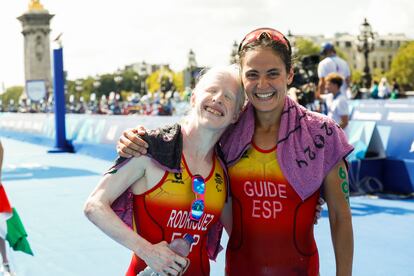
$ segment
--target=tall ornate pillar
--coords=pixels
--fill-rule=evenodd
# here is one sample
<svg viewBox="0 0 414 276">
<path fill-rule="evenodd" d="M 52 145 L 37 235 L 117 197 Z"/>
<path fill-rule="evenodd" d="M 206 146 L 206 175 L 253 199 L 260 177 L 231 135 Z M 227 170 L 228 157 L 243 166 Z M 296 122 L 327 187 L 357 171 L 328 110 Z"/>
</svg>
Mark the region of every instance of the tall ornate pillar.
<svg viewBox="0 0 414 276">
<path fill-rule="evenodd" d="M 19 17 L 17 18 L 22 24 L 23 29 L 22 33 L 24 37 L 24 53 L 25 75 L 26 84 L 32 81 L 37 83 L 37 85 L 43 81 L 46 87 L 46 91 L 50 92 L 52 87 L 51 76 L 50 47 L 50 41 L 49 34 L 51 30 L 50 27 L 50 21 L 54 15 L 50 14 L 43 6 L 40 2 L 40 0 L 31 0 L 28 7 L 28 11 Z M 29 88 L 27 84 L 25 88 Z"/>
</svg>

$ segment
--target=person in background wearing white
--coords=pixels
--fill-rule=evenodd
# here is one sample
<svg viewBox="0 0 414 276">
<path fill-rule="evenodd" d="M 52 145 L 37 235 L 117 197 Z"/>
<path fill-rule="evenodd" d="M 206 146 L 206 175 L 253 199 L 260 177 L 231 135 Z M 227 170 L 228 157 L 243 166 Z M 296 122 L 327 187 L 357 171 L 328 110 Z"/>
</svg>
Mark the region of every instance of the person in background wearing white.
<svg viewBox="0 0 414 276">
<path fill-rule="evenodd" d="M 378 97 L 381 99 L 385 99 L 389 97 L 390 93 L 390 89 L 386 78 L 384 77 L 382 77 L 379 84 L 378 89 Z"/>
<path fill-rule="evenodd" d="M 325 57 L 318 65 L 318 75 L 319 79 L 318 88 L 315 96 L 317 98 L 324 93 L 325 86 L 326 76 L 331 73 L 337 73 L 341 75 L 344 80 L 341 86 L 341 92 L 344 96 L 349 98 L 347 94 L 347 90 L 350 82 L 350 77 L 351 75 L 348 63 L 343 59 L 337 56 L 336 51 L 333 45 L 329 42 L 322 45 L 321 55 Z"/>
<path fill-rule="evenodd" d="M 326 76 L 325 81 L 325 85 L 326 91 L 331 94 L 326 95 L 326 99 L 328 107 L 328 116 L 336 121 L 343 130 L 348 125 L 349 117 L 349 109 L 346 97 L 341 93 L 340 88 L 343 82 L 342 76 L 336 73 L 331 73 Z"/>
</svg>

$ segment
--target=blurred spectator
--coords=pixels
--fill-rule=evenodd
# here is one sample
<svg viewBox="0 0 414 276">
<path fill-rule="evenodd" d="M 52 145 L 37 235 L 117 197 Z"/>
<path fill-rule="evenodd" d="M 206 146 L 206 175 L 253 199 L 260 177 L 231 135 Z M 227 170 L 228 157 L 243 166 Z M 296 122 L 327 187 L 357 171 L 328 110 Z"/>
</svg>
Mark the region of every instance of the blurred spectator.
<svg viewBox="0 0 414 276">
<path fill-rule="evenodd" d="M 379 89 L 378 85 L 378 81 L 374 80 L 370 90 L 370 94 L 371 98 L 376 99 L 378 99 L 378 91 L 379 93 L 378 87 Z"/>
<path fill-rule="evenodd" d="M 384 77 L 382 77 L 378 87 L 378 97 L 382 99 L 388 98 L 390 94 L 390 89 L 386 78 Z"/>
<path fill-rule="evenodd" d="M 349 67 L 346 61 L 336 55 L 336 51 L 332 43 L 327 42 L 322 45 L 321 55 L 325 57 L 318 65 L 318 74 L 319 80 L 317 93 L 316 94 L 316 98 L 323 94 L 325 87 L 325 79 L 328 74 L 333 73 L 337 73 L 343 77 L 344 81 L 340 89 L 341 93 L 346 97 L 351 96 L 346 94 L 347 89 L 350 82 L 350 76 L 351 76 Z"/>
<path fill-rule="evenodd" d="M 111 93 L 110 91 L 108 102 L 108 109 L 106 114 L 114 115 L 118 115 L 121 114 L 120 99 L 120 94 L 112 91 Z"/>
<path fill-rule="evenodd" d="M 108 96 L 102 95 L 99 100 L 94 92 L 89 95 L 89 102 L 81 95 L 78 100 L 74 94 L 69 94 L 66 103 L 66 113 L 91 114 L 126 115 L 130 114 L 151 115 L 157 116 L 161 115 L 165 116 L 174 115 L 180 116 L 185 114 L 189 108 L 189 100 L 192 92 L 189 88 L 181 93 L 177 91 L 169 90 L 165 92 L 158 91 L 154 93 L 149 93 L 141 96 L 139 93 L 131 93 L 125 101 L 122 101 L 120 93 L 110 92 Z M 14 100 L 10 99 L 9 103 L 3 105 L 0 100 L 0 111 L 5 112 L 19 112 L 21 113 L 36 112 L 48 113 L 53 112 L 54 104 L 53 93 L 48 98 L 37 102 L 32 102 L 26 98 L 20 98 L 17 106 Z"/>
<path fill-rule="evenodd" d="M 186 87 L 183 93 L 183 100 L 188 102 L 190 101 L 191 93 L 191 89 L 190 87 Z"/>
<path fill-rule="evenodd" d="M 350 84 L 351 98 L 351 99 L 355 99 L 362 98 L 361 91 L 360 91 L 362 86 L 360 82 L 354 82 Z M 369 97 L 371 95 L 365 95 L 365 97 Z"/>
<path fill-rule="evenodd" d="M 343 82 L 343 79 L 341 75 L 336 73 L 331 73 L 326 76 L 326 80 L 325 85 L 326 85 L 326 89 L 330 94 L 327 98 L 326 102 L 328 107 L 328 117 L 332 118 L 338 123 L 340 127 L 344 129 L 348 125 L 349 117 L 349 109 L 347 100 L 345 96 L 341 93 L 340 88 Z"/>
<path fill-rule="evenodd" d="M 399 98 L 400 94 L 400 86 L 396 79 L 394 77 L 392 85 L 392 89 L 390 98 L 392 99 L 396 99 Z"/>
<path fill-rule="evenodd" d="M 108 106 L 108 102 L 106 96 L 107 95 L 103 95 L 102 94 L 101 99 L 98 106 L 98 114 L 108 114 L 109 109 Z"/>
<path fill-rule="evenodd" d="M 91 114 L 97 114 L 98 112 L 98 104 L 96 99 L 96 95 L 95 93 L 91 93 L 89 99 L 89 103 L 88 101 L 86 113 Z"/>
</svg>

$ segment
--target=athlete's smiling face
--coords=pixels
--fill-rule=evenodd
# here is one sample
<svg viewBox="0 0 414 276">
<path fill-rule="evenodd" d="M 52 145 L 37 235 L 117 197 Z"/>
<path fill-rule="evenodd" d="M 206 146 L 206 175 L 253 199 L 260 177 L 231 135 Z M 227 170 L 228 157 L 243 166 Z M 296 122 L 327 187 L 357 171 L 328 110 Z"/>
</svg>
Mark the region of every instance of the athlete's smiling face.
<svg viewBox="0 0 414 276">
<path fill-rule="evenodd" d="M 285 63 L 283 61 L 271 48 L 261 48 L 246 52 L 245 56 L 242 60 L 242 81 L 248 98 L 257 111 L 265 112 L 274 110 L 277 108 L 282 108 L 283 106 L 287 91 L 287 86 L 292 82 L 293 76 L 293 72 L 287 72 Z"/>
<path fill-rule="evenodd" d="M 240 97 L 241 93 L 241 89 L 239 81 L 230 75 L 229 73 L 217 72 L 210 73 L 208 72 L 197 85 L 192 97 L 193 108 L 195 107 L 200 124 L 216 128 L 226 128 L 230 123 L 234 123 L 238 117 Z"/>
</svg>

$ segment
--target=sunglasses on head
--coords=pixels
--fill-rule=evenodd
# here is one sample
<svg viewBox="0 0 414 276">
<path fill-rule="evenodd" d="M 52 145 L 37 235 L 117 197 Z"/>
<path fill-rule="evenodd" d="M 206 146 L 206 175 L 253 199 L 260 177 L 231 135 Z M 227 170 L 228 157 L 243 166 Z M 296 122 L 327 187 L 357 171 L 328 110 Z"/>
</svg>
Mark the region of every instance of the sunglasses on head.
<svg viewBox="0 0 414 276">
<path fill-rule="evenodd" d="M 290 53 L 291 51 L 291 47 L 289 42 L 285 36 L 280 32 L 274 29 L 268 28 L 259 28 L 247 34 L 243 39 L 239 45 L 238 53 L 239 52 L 244 49 L 243 48 L 251 43 L 256 41 L 265 37 L 272 40 L 272 41 L 279 42 L 286 46 Z"/>
<path fill-rule="evenodd" d="M 203 214 L 204 214 L 205 206 L 204 196 L 206 187 L 204 178 L 202 176 L 198 175 L 194 175 L 192 178 L 192 189 L 196 197 L 191 204 L 190 216 L 192 220 L 199 221 Z"/>
</svg>

